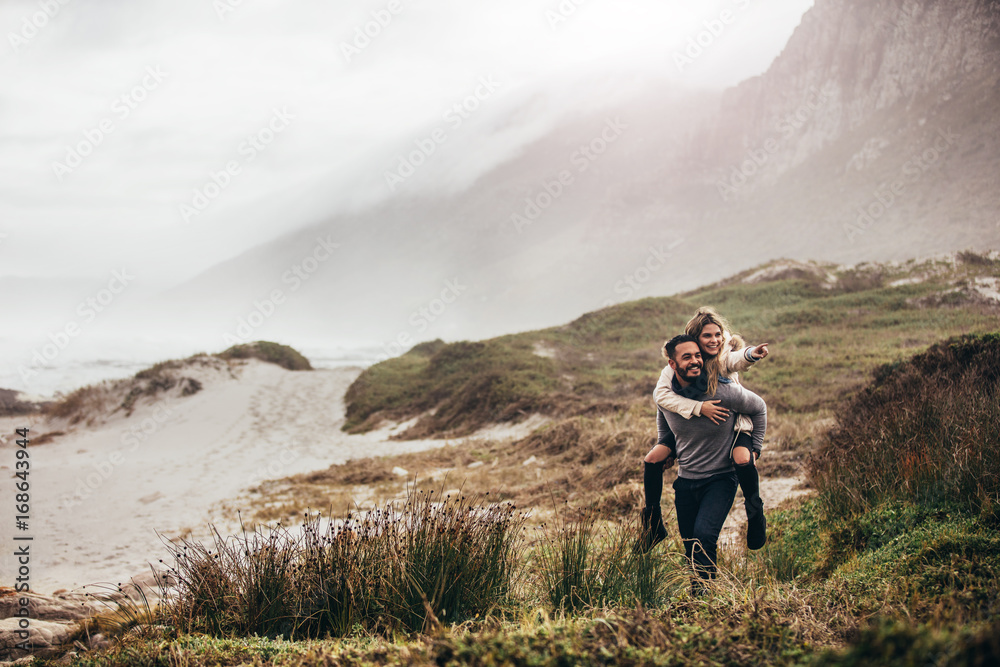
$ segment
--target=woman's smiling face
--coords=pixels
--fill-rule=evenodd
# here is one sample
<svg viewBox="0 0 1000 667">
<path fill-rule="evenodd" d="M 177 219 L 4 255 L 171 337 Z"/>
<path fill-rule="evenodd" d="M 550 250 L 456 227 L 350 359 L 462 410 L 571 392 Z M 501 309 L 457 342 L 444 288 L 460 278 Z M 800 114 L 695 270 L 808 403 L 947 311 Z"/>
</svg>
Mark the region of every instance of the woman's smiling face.
<svg viewBox="0 0 1000 667">
<path fill-rule="evenodd" d="M 699 335 L 698 339 L 703 355 L 710 356 L 716 356 L 721 349 L 723 342 L 723 335 L 722 330 L 717 324 L 706 324 Z"/>
</svg>

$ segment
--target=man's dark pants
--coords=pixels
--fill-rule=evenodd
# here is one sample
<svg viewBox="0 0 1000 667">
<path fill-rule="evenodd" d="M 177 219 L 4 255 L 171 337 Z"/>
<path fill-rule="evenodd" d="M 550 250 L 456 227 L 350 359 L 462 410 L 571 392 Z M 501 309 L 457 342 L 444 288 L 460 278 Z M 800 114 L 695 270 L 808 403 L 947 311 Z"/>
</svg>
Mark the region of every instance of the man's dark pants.
<svg viewBox="0 0 1000 667">
<path fill-rule="evenodd" d="M 678 477 L 673 484 L 677 520 L 680 534 L 685 546 L 685 552 L 689 560 L 693 560 L 694 569 L 701 578 L 708 579 L 715 577 L 716 567 L 717 541 L 723 525 L 733 504 L 739 483 L 735 471 L 718 474 L 704 479 L 689 479 Z"/>
</svg>

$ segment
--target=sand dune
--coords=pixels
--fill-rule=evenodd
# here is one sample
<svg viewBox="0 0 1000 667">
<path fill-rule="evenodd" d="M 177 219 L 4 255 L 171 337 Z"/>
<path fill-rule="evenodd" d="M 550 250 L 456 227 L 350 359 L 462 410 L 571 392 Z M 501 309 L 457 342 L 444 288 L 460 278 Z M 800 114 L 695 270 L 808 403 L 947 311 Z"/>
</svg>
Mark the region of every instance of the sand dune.
<svg viewBox="0 0 1000 667">
<path fill-rule="evenodd" d="M 350 437 L 340 431 L 344 416 L 343 394 L 361 369 L 345 369 L 293 372 L 253 359 L 234 365 L 232 374 L 201 368 L 203 389 L 190 397 L 175 393 L 140 405 L 128 418 L 120 411 L 99 425 L 75 428 L 47 443 L 31 447 L 31 519 L 28 534 L 32 535 L 31 588 L 42 593 L 99 582 L 115 583 L 150 571 L 147 563 L 156 562 L 167 553 L 156 532 L 172 537 L 191 529 L 194 536 L 207 536 L 207 521 L 235 525 L 235 517 L 209 516 L 210 509 L 260 481 L 320 469 L 354 458 L 419 450 L 442 445 L 444 441 L 389 442 L 385 432 Z M 31 423 L 23 419 L 5 418 L 0 423 L 6 442 L 0 446 L 0 475 L 14 475 L 14 429 Z M 18 566 L 7 549 L 0 560 L 0 582 L 11 582 Z M 68 428 L 67 424 L 41 421 L 32 425 L 31 436 Z M 14 533 L 13 500 L 5 503 L 2 534 Z"/>
</svg>

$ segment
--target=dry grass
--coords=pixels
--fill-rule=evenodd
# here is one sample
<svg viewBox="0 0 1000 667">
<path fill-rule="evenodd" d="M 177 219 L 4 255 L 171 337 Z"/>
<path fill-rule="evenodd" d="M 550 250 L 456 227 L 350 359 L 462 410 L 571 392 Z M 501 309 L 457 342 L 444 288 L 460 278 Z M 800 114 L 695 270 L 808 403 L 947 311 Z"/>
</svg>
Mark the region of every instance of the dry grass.
<svg viewBox="0 0 1000 667">
<path fill-rule="evenodd" d="M 52 432 L 47 432 L 39 436 L 34 436 L 30 438 L 30 445 L 39 445 L 46 444 L 53 441 L 60 436 L 65 435 L 65 432 L 61 431 L 50 431 Z"/>
<path fill-rule="evenodd" d="M 115 382 L 106 381 L 101 383 L 80 388 L 65 396 L 57 396 L 57 400 L 45 408 L 44 415 L 59 419 L 66 419 L 71 426 L 83 422 L 88 426 L 93 425 L 99 417 L 107 414 L 120 399 Z"/>
<path fill-rule="evenodd" d="M 952 502 L 977 512 L 985 499 L 1000 499 L 1000 452 L 995 445 L 1000 439 L 1000 403 L 997 396 L 997 383 L 1000 378 L 1000 333 L 980 336 L 966 336 L 940 343 L 905 363 L 887 365 L 878 371 L 875 381 L 840 411 L 835 428 L 811 465 L 810 476 L 833 517 L 858 515 L 889 498 L 929 504 Z"/>
<path fill-rule="evenodd" d="M 595 507 L 603 518 L 621 519 L 634 515 L 642 503 L 642 459 L 655 442 L 654 412 L 648 400 L 637 400 L 615 415 L 579 416 L 548 423 L 521 440 L 472 439 L 439 448 L 385 458 L 362 459 L 315 472 L 264 482 L 224 511 L 243 509 L 251 525 L 289 519 L 309 510 L 339 511 L 354 507 L 365 509 L 405 496 L 411 486 L 424 491 L 461 488 L 473 493 L 491 492 L 522 507 L 533 507 L 532 522 L 544 521 L 553 503 L 569 502 L 576 507 Z M 769 417 L 769 435 L 760 467 L 763 478 L 801 477 L 806 459 L 829 420 L 825 413 L 794 414 L 785 412 Z M 666 494 L 677 470 L 672 469 L 665 476 Z M 393 473 L 394 467 L 408 471 L 405 476 Z"/>
<path fill-rule="evenodd" d="M 358 625 L 373 633 L 428 631 L 442 623 L 462 622 L 507 604 L 523 572 L 523 515 L 508 503 L 498 503 L 488 496 L 443 496 L 412 490 L 404 502 L 387 504 L 363 515 L 344 514 L 331 521 L 312 514 L 297 528 L 261 528 L 224 539 L 217 531 L 213 546 L 185 540 L 169 543 L 174 559 L 168 575 L 177 582 L 165 606 L 173 626 L 183 631 L 242 636 L 253 634 L 302 638 L 346 635 Z"/>
</svg>

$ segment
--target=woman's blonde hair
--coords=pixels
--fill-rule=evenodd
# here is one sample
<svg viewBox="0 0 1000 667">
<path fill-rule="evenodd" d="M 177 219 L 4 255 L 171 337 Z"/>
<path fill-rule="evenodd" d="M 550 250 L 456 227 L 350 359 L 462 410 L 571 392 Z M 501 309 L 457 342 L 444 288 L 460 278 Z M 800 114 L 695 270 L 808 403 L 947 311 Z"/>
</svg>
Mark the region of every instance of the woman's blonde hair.
<svg viewBox="0 0 1000 667">
<path fill-rule="evenodd" d="M 718 379 L 724 368 L 721 359 L 722 355 L 728 353 L 729 350 L 743 347 L 744 342 L 741 336 L 732 333 L 729 323 L 714 308 L 705 306 L 699 308 L 695 314 L 687 323 L 685 327 L 685 333 L 699 340 L 704 327 L 712 323 L 721 329 L 723 336 L 723 345 L 719 354 L 713 357 L 703 357 L 703 367 L 707 375 L 707 394 L 711 396 L 715 395 L 718 385 Z"/>
</svg>

